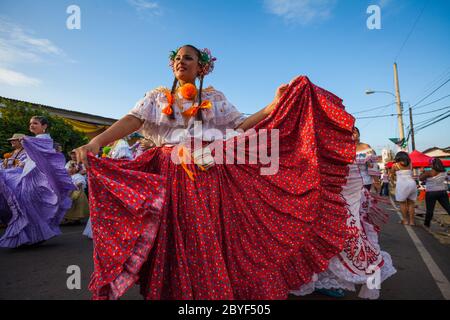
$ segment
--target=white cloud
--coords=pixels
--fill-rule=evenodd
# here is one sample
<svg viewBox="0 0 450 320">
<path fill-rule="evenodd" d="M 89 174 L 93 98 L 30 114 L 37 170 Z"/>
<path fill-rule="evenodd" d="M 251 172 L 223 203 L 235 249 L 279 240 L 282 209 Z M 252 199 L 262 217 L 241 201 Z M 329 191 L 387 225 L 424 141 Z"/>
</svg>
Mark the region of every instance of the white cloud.
<svg viewBox="0 0 450 320">
<path fill-rule="evenodd" d="M 3 68 L 0 67 L 0 83 L 1 83 L 12 86 L 37 86 L 42 82 L 38 79 L 36 79 L 28 76 L 19 72 L 14 71 Z"/>
<path fill-rule="evenodd" d="M 0 38 L 0 64 L 10 64 L 24 62 L 40 62 L 41 58 L 37 54 L 33 52 L 24 50 L 18 47 L 9 41 L 4 39 Z"/>
<path fill-rule="evenodd" d="M 32 31 L 26 30 L 20 26 L 12 22 L 7 18 L 0 16 L 0 83 L 15 86 L 36 86 L 40 84 L 40 80 L 33 78 L 12 69 L 17 69 L 18 65 L 42 63 L 49 59 L 62 58 L 66 61 L 73 62 L 67 58 L 65 53 L 51 41 L 47 39 L 34 36 Z"/>
<path fill-rule="evenodd" d="M 158 3 L 157 2 L 153 2 L 142 0 L 127 0 L 129 4 L 135 8 L 138 12 L 145 12 L 150 13 L 156 15 L 161 15 L 161 9 Z"/>
<path fill-rule="evenodd" d="M 271 13 L 283 18 L 288 23 L 298 23 L 304 25 L 317 21 L 321 21 L 330 17 L 333 9 L 336 4 L 337 0 L 264 0 L 265 8 Z"/>
<path fill-rule="evenodd" d="M 64 52 L 49 40 L 42 38 L 38 38 L 32 35 L 31 32 L 25 30 L 21 27 L 1 17 L 0 18 L 0 62 L 6 63 L 40 62 L 47 56 L 56 56 L 63 57 L 65 56 Z"/>
</svg>

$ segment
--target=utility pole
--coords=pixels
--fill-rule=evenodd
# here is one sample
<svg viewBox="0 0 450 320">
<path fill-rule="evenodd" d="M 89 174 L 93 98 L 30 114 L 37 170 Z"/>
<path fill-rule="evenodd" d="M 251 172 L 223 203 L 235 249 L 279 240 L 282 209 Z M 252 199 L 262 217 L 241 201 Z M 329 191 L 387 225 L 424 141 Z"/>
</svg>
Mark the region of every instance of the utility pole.
<svg viewBox="0 0 450 320">
<path fill-rule="evenodd" d="M 412 151 L 416 151 L 415 144 L 414 129 L 413 124 L 412 109 L 413 108 L 409 107 L 410 126 L 412 142 Z"/>
<path fill-rule="evenodd" d="M 404 131 L 403 121 L 402 112 L 403 112 L 400 94 L 399 82 L 398 75 L 397 65 L 398 64 L 394 63 L 394 77 L 396 94 L 397 110 L 398 117 L 399 135 L 399 139 L 402 140 L 405 138 Z"/>
</svg>

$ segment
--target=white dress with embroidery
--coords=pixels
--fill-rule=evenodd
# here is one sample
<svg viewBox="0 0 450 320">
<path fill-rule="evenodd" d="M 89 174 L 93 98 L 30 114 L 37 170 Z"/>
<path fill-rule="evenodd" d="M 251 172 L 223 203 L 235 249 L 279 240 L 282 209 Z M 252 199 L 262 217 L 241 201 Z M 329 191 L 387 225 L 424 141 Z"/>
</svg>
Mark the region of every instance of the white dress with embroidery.
<svg viewBox="0 0 450 320">
<path fill-rule="evenodd" d="M 227 136 L 227 130 L 234 129 L 244 121 L 246 117 L 241 113 L 225 98 L 224 94 L 211 87 L 204 89 L 202 93 L 202 101 L 208 100 L 213 104 L 211 109 L 202 109 L 202 129 L 200 134 L 194 130 L 195 117 L 185 118 L 181 113 L 192 106 L 192 101 L 187 100 L 177 97 L 173 107 L 175 119 L 171 119 L 161 111 L 169 104 L 164 92 L 164 88 L 161 87 L 148 92 L 141 100 L 139 100 L 129 114 L 138 118 L 144 121 L 142 126 L 140 132 L 144 137 L 151 140 L 159 147 L 165 145 L 175 145 L 181 143 L 185 138 L 192 137 L 200 138 L 204 141 L 213 141 L 218 139 L 222 139 Z"/>
<path fill-rule="evenodd" d="M 349 166 L 349 173 L 347 179 L 347 183 L 343 188 L 341 194 L 347 204 L 348 212 L 348 216 L 347 225 L 353 229 L 354 236 L 347 241 L 344 249 L 339 255 L 332 258 L 329 263 L 327 270 L 321 273 L 315 275 L 311 282 L 307 283 L 297 290 L 291 291 L 292 294 L 300 296 L 310 294 L 317 289 L 340 289 L 352 291 L 356 291 L 356 285 L 362 285 L 359 294 L 359 298 L 372 299 L 378 299 L 380 292 L 380 284 L 397 272 L 393 265 L 391 257 L 387 252 L 381 250 L 379 245 L 378 234 L 376 228 L 370 220 L 371 199 L 370 194 L 363 186 L 363 180 L 360 172 L 359 165 L 355 163 Z"/>
</svg>

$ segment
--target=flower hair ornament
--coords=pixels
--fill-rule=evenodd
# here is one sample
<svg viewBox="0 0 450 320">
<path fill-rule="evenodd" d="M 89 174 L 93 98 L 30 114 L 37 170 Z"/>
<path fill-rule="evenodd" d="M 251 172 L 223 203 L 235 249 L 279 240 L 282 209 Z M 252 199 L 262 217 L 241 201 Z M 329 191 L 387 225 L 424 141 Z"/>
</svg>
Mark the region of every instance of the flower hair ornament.
<svg viewBox="0 0 450 320">
<path fill-rule="evenodd" d="M 175 103 L 177 95 L 187 100 L 192 100 L 192 107 L 182 112 L 183 116 L 190 117 L 197 116 L 199 110 L 212 108 L 212 104 L 209 100 L 202 101 L 202 95 L 201 95 L 203 84 L 203 78 L 214 70 L 214 64 L 217 59 L 213 57 L 210 50 L 206 48 L 200 50 L 192 46 L 186 45 L 199 51 L 199 60 L 200 70 L 199 74 L 200 82 L 200 88 L 198 91 L 194 84 L 187 83 L 177 89 L 176 85 L 178 80 L 175 78 L 172 90 L 166 89 L 163 90 L 167 100 L 167 106 L 162 109 L 162 113 L 172 118 L 174 118 L 173 104 Z M 180 49 L 186 46 L 182 46 L 175 50 L 170 52 L 169 57 L 169 65 L 173 70 L 175 62 L 175 59 Z M 197 96 L 198 98 L 198 102 L 196 102 Z"/>
<path fill-rule="evenodd" d="M 217 59 L 216 58 L 212 56 L 211 51 L 207 48 L 205 48 L 201 50 L 199 48 L 200 56 L 199 63 L 201 67 L 200 76 L 205 76 L 212 72 L 214 70 L 214 66 L 215 62 Z M 178 53 L 178 51 L 183 47 L 179 47 L 179 48 L 175 50 L 170 52 L 169 57 L 169 66 L 173 69 L 175 58 Z"/>
</svg>

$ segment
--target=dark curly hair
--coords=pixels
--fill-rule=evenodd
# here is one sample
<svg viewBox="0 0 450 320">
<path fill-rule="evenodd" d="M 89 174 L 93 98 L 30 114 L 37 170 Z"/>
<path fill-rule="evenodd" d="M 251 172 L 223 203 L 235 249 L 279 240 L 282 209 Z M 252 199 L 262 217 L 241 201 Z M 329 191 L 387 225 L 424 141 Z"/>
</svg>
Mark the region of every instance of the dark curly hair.
<svg viewBox="0 0 450 320">
<path fill-rule="evenodd" d="M 394 162 L 402 164 L 404 167 L 408 167 L 411 163 L 411 160 L 407 152 L 401 151 L 395 155 Z"/>
<path fill-rule="evenodd" d="M 444 172 L 446 171 L 444 166 L 441 160 L 437 158 L 433 158 L 432 161 L 432 169 L 433 169 L 438 172 Z"/>
</svg>

